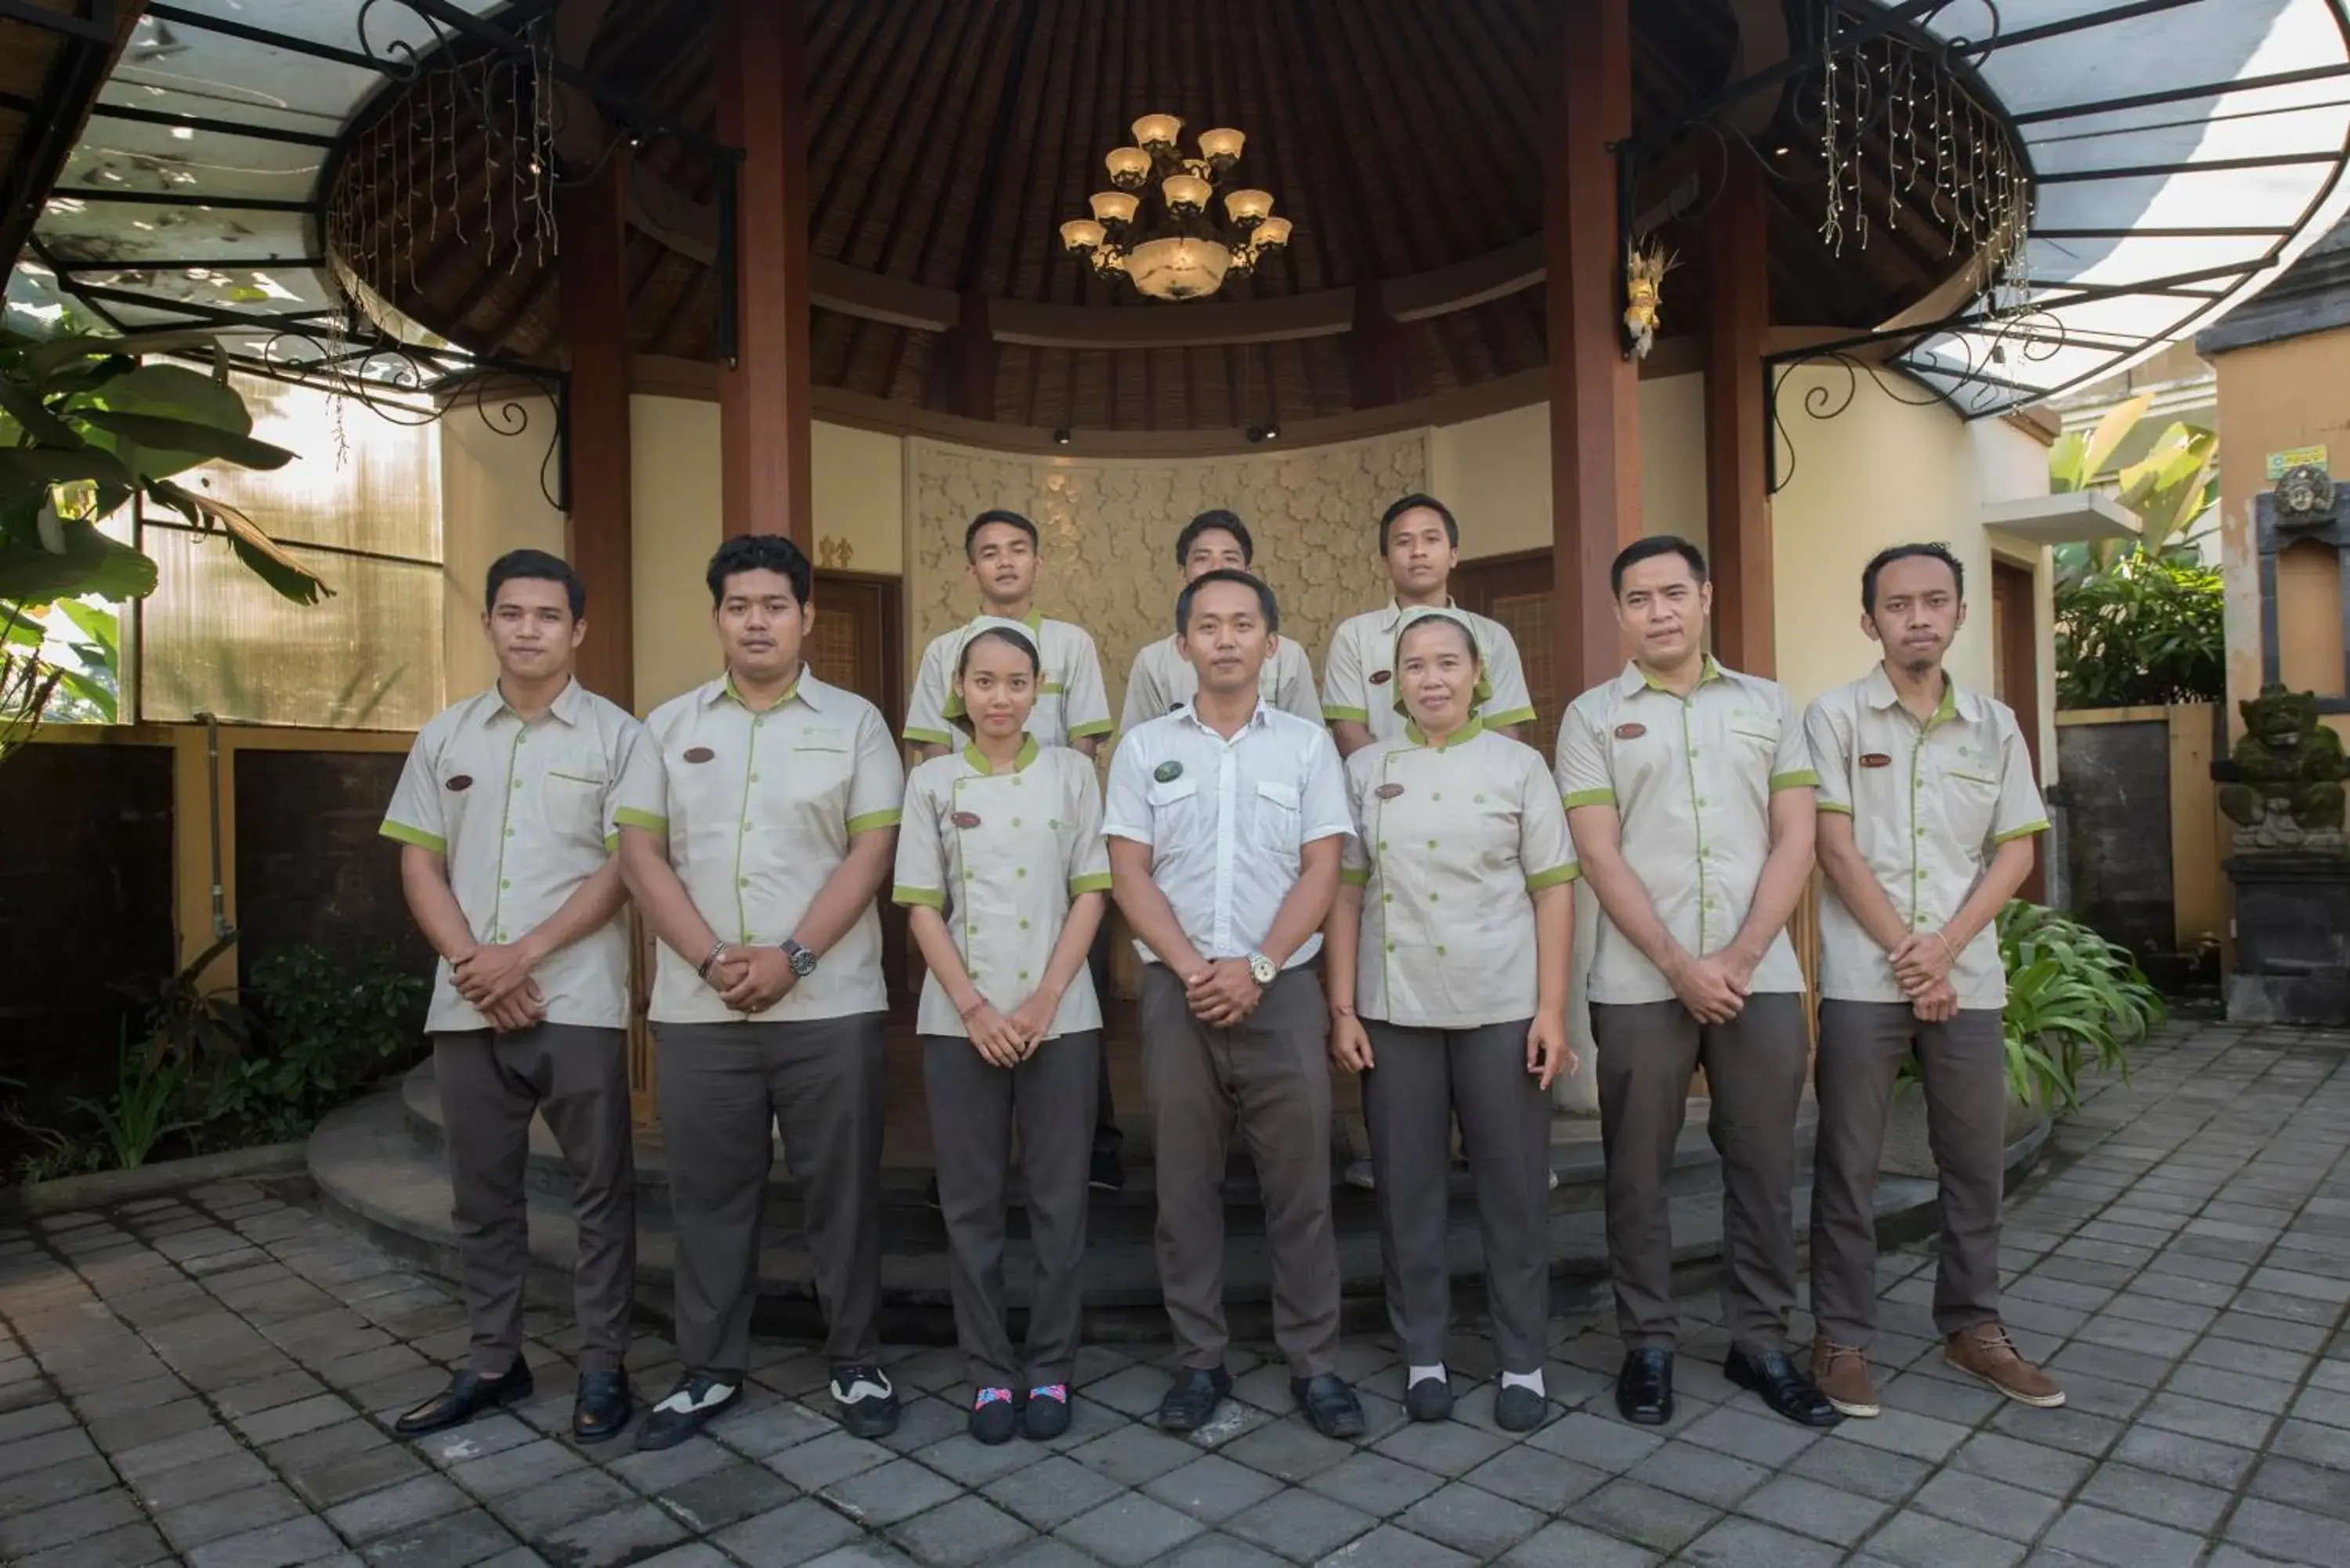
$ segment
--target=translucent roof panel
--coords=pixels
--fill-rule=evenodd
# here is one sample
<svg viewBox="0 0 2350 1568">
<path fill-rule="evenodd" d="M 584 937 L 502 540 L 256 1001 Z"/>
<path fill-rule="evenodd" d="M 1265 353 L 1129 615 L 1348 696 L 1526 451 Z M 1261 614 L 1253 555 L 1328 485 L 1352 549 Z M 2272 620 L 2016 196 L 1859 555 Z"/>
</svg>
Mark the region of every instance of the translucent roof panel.
<svg viewBox="0 0 2350 1568">
<path fill-rule="evenodd" d="M 1911 346 L 1897 360 L 1970 415 L 1992 413 L 2111 375 L 2204 326 L 2269 283 L 2350 210 L 2350 184 L 2341 177 L 2350 143 L 2350 18 L 2343 0 L 1953 0 L 1921 24 L 1938 39 L 1971 45 L 1967 59 L 2012 119 L 2036 176 L 2027 286 L 2010 317 L 1935 334 Z"/>
</svg>

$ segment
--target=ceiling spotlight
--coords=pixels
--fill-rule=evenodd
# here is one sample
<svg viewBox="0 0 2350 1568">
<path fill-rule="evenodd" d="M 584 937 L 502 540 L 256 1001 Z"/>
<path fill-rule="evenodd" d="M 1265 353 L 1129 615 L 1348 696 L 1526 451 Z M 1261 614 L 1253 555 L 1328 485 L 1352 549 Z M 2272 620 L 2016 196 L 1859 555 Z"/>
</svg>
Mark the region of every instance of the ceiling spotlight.
<svg viewBox="0 0 2350 1568">
<path fill-rule="evenodd" d="M 1267 441 L 1277 440 L 1280 433 L 1277 424 L 1269 422 L 1263 427 L 1263 438 Z"/>
<path fill-rule="evenodd" d="M 1056 428 L 1052 432 L 1052 439 L 1055 444 L 1066 446 L 1071 443 L 1073 433 L 1066 428 Z"/>
</svg>

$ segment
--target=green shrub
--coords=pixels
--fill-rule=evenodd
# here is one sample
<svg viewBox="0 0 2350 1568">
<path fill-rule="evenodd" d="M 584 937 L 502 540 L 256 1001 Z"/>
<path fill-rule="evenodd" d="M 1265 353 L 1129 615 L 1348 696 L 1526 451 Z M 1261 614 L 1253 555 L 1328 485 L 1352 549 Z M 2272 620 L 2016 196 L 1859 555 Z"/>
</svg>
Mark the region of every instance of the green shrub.
<svg viewBox="0 0 2350 1568">
<path fill-rule="evenodd" d="M 2087 1065 L 2127 1074 L 2126 1050 L 2143 1041 L 2166 1015 L 2166 1005 L 2128 950 L 2058 911 L 2020 899 L 2007 904 L 1997 922 L 1999 944 L 2009 992 L 2003 1017 L 2008 1078 L 2012 1095 L 2027 1104 L 2053 1110 L 2077 1106 L 2081 1074 Z"/>
<path fill-rule="evenodd" d="M 2198 565 L 2135 555 L 2058 591 L 2054 603 L 2058 707 L 2077 710 L 2223 700 L 2225 688 L 2224 587 L 2221 574 Z"/>
<path fill-rule="evenodd" d="M 258 1024 L 255 1045 L 220 1070 L 212 1088 L 209 1111 L 215 1123 L 233 1130 L 237 1142 L 283 1141 L 305 1136 L 322 1116 L 366 1086 L 418 1058 L 429 982 L 389 951 L 354 969 L 316 948 L 304 946 L 280 950 L 256 961 L 247 996 Z"/>
</svg>

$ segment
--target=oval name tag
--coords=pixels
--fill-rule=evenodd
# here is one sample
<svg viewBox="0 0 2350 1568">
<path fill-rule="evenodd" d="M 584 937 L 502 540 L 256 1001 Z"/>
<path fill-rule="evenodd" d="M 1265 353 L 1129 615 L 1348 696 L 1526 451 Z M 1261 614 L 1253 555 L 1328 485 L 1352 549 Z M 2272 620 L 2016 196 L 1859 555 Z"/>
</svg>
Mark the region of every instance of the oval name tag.
<svg viewBox="0 0 2350 1568">
<path fill-rule="evenodd" d="M 1861 754 L 1858 760 L 1861 766 L 1868 768 L 1881 768 L 1889 766 L 1892 760 L 1888 753 L 1869 753 Z"/>
<path fill-rule="evenodd" d="M 981 818 L 975 814 L 966 811 L 956 811 L 951 815 L 951 820 L 953 826 L 961 829 L 975 828 L 981 826 Z"/>
<path fill-rule="evenodd" d="M 1387 783 L 1378 786 L 1375 792 L 1377 797 L 1386 801 L 1399 797 L 1405 791 L 1404 785 L 1394 783 Z"/>
<path fill-rule="evenodd" d="M 446 787 L 452 792 L 462 792 L 471 787 L 473 782 L 472 775 L 459 774 L 446 780 Z"/>
<path fill-rule="evenodd" d="M 1388 670 L 1379 670 L 1370 673 L 1367 680 L 1371 685 L 1382 685 L 1389 682 L 1393 677 L 1392 671 Z"/>
<path fill-rule="evenodd" d="M 715 755 L 712 748 L 705 746 L 695 746 L 688 749 L 681 754 L 685 763 L 701 763 L 712 761 Z"/>
<path fill-rule="evenodd" d="M 1161 763 L 1153 771 L 1153 778 L 1161 784 L 1172 782 L 1182 774 L 1184 765 L 1179 761 L 1170 761 Z"/>
<path fill-rule="evenodd" d="M 1616 738 L 1619 740 L 1633 740 L 1644 736 L 1648 732 L 1645 724 L 1638 722 L 1627 722 L 1617 726 L 1613 732 Z"/>
</svg>

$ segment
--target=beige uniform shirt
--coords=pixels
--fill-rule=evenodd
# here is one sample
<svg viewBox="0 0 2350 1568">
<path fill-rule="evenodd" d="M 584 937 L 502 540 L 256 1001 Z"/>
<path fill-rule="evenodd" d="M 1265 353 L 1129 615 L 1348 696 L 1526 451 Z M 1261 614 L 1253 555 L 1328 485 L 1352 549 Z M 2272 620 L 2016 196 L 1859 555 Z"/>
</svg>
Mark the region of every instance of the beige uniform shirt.
<svg viewBox="0 0 2350 1568">
<path fill-rule="evenodd" d="M 1856 846 L 1898 914 L 1911 931 L 1938 929 L 1955 915 L 1979 882 L 1996 845 L 2046 830 L 2049 826 L 2021 729 L 2010 708 L 1946 680 L 1941 704 L 1925 725 L 1903 707 L 1881 663 L 1861 679 L 1825 694 L 1812 705 L 1804 719 L 1809 749 L 1819 775 L 1817 809 L 1850 816 Z M 1820 992 L 1826 999 L 1893 1003 L 1907 1001 L 1887 957 L 1830 885 L 1821 903 Z M 1988 925 L 1958 955 L 1950 974 L 1961 1008 L 1999 1010 L 2005 1004 L 2006 990 L 1995 925 Z"/>
<path fill-rule="evenodd" d="M 1198 690 L 1197 670 L 1177 651 L 1177 638 L 1171 637 L 1146 645 L 1137 653 L 1128 680 L 1118 728 L 1122 734 L 1189 704 Z M 1318 725 L 1324 721 L 1309 657 L 1301 644 L 1284 636 L 1260 672 L 1259 690 L 1261 700 Z"/>
<path fill-rule="evenodd" d="M 647 741 L 622 778 L 612 815 L 615 827 L 634 826 L 666 837 L 671 865 L 715 935 L 731 943 L 776 946 L 793 932 L 859 833 L 894 828 L 899 820 L 902 781 L 897 749 L 879 711 L 864 699 L 823 682 L 805 668 L 782 702 L 755 714 L 735 696 L 724 676 L 662 704 L 646 720 Z M 869 905 L 854 926 L 775 1006 L 754 1017 L 759 1022 L 812 1021 L 883 1011 L 887 1002 L 879 916 Z M 650 1015 L 657 1023 L 702 1023 L 743 1021 L 695 971 L 705 954 L 681 955 L 661 944 Z"/>
<path fill-rule="evenodd" d="M 1073 740 L 1107 735 L 1114 727 L 1096 646 L 1088 634 L 1072 623 L 1045 618 L 1033 612 L 1023 621 L 1037 643 L 1042 670 L 1027 732 L 1044 746 L 1067 746 Z M 907 742 L 959 749 L 971 741 L 962 703 L 952 686 L 957 663 L 965 641 L 979 628 L 999 618 L 983 616 L 930 641 L 920 659 L 901 736 Z"/>
<path fill-rule="evenodd" d="M 1343 878 L 1365 888 L 1356 988 L 1358 1016 L 1409 1027 L 1462 1029 L 1533 1017 L 1539 998 L 1533 894 L 1579 875 L 1550 771 L 1532 747 L 1486 732 L 1475 719 L 1440 746 L 1430 745 L 1414 723 L 1404 733 L 1358 750 L 1346 761 L 1348 794 L 1357 826 L 1345 849 Z"/>
<path fill-rule="evenodd" d="M 380 831 L 384 836 L 444 856 L 451 889 L 477 942 L 515 941 L 549 918 L 609 859 L 607 812 L 617 782 L 642 748 L 642 728 L 625 711 L 573 681 L 538 718 L 527 723 L 506 704 L 495 687 L 436 715 L 418 733 Z M 533 972 L 550 1023 L 601 1028 L 625 1028 L 628 1020 L 629 929 L 624 914 L 552 955 Z M 454 990 L 452 964 L 439 962 L 426 1026 L 434 1033 L 484 1030 L 491 1024 Z"/>
<path fill-rule="evenodd" d="M 1375 739 L 1384 740 L 1401 733 L 1407 721 L 1396 708 L 1393 666 L 1398 628 L 1407 611 L 1391 600 L 1386 607 L 1350 618 L 1336 629 L 1326 664 L 1322 717 L 1330 723 L 1347 721 L 1365 723 Z M 1480 706 L 1479 714 L 1487 727 L 1499 728 L 1531 722 L 1535 717 L 1516 646 L 1507 628 L 1490 618 L 1454 607 L 1449 612 L 1470 628 L 1478 643 L 1484 678 L 1493 695 Z"/>
<path fill-rule="evenodd" d="M 1043 748 L 1029 738 L 1008 773 L 995 774 L 975 747 L 918 764 L 908 780 L 892 896 L 895 904 L 940 909 L 973 985 L 1000 1012 L 1008 1015 L 1032 995 L 1043 980 L 1076 897 L 1110 889 L 1098 780 L 1092 761 L 1063 748 Z M 1102 1020 L 1089 967 L 1081 967 L 1060 1001 L 1048 1037 L 1099 1028 Z M 935 974 L 923 984 L 916 1028 L 923 1034 L 967 1036 L 968 1029 Z"/>
<path fill-rule="evenodd" d="M 1728 670 L 1708 656 L 1700 681 L 1687 699 L 1654 683 L 1633 663 L 1617 679 L 1584 693 L 1568 707 L 1558 737 L 1557 783 L 1565 808 L 1612 804 L 1619 815 L 1621 853 L 1649 895 L 1655 913 L 1677 942 L 1694 955 L 1711 955 L 1733 940 L 1748 914 L 1771 844 L 1770 802 L 1781 791 L 1816 785 L 1799 719 L 1789 699 L 1776 683 Z M 1671 1000 L 1675 993 L 1665 977 L 1610 920 L 1602 909 L 1587 994 L 1594 1003 L 1627 1004 Z M 1756 992 L 1802 992 L 1804 981 L 1791 941 L 1784 929 L 1775 935 L 1751 983 Z"/>
</svg>

